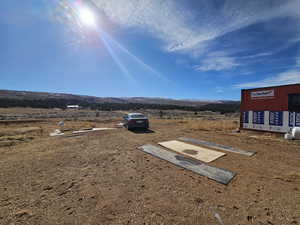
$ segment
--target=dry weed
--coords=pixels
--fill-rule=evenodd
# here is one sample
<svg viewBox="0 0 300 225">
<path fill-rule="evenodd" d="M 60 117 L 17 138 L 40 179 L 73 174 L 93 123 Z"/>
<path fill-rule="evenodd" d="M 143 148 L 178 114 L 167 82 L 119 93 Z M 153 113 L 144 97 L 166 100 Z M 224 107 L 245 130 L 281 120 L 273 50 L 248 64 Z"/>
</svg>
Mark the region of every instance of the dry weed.
<svg viewBox="0 0 300 225">
<path fill-rule="evenodd" d="M 186 124 L 186 128 L 191 130 L 198 131 L 196 130 L 213 131 L 223 131 L 234 130 L 239 128 L 239 122 L 235 120 L 224 120 L 226 119 L 220 120 L 213 120 L 201 119 L 199 120 L 188 120 Z"/>
<path fill-rule="evenodd" d="M 0 136 L 12 136 L 24 134 L 38 132 L 42 131 L 40 127 L 22 127 L 20 128 L 0 128 Z"/>
</svg>

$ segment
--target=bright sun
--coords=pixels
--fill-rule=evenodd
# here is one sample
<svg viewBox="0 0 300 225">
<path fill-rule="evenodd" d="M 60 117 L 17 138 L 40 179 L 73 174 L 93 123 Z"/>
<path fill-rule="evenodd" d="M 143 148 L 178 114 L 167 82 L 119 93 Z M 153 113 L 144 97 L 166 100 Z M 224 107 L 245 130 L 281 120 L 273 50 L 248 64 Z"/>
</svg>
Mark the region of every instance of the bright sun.
<svg viewBox="0 0 300 225">
<path fill-rule="evenodd" d="M 79 10 L 79 18 L 82 24 L 83 24 L 90 27 L 95 27 L 97 23 L 96 22 L 96 17 L 94 13 L 90 9 L 86 8 L 83 8 Z"/>
</svg>

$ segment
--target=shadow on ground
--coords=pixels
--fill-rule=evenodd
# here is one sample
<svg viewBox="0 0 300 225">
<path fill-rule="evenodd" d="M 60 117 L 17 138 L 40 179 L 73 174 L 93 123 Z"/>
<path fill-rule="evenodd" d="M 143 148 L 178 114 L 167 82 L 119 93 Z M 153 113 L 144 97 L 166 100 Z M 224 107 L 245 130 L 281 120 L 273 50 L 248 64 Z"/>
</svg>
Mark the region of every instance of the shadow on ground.
<svg viewBox="0 0 300 225">
<path fill-rule="evenodd" d="M 153 133 L 154 133 L 156 132 L 150 129 L 140 129 L 142 128 L 138 129 L 130 130 L 132 132 L 138 134 Z"/>
</svg>

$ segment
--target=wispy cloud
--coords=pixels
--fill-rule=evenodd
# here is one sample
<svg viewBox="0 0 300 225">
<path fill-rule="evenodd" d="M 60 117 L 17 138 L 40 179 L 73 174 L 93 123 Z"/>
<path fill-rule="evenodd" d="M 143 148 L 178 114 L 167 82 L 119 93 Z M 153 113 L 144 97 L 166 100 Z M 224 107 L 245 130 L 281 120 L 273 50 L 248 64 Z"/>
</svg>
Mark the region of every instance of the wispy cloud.
<svg viewBox="0 0 300 225">
<path fill-rule="evenodd" d="M 126 27 L 136 27 L 147 31 L 156 37 L 162 39 L 165 43 L 164 49 L 168 51 L 191 51 L 197 49 L 201 44 L 212 40 L 230 32 L 241 29 L 253 24 L 288 15 L 299 16 L 299 14 L 294 8 L 300 5 L 298 0 L 290 1 L 286 1 L 254 0 L 250 1 L 238 0 L 225 0 L 221 7 L 216 7 L 215 1 L 197 0 L 197 10 L 193 11 L 184 6 L 182 1 L 136 0 L 91 0 L 98 7 L 99 11 L 116 23 Z"/>
<path fill-rule="evenodd" d="M 186 54 L 197 64 L 192 67 L 195 71 L 203 72 L 210 71 L 226 71 L 247 65 L 249 63 L 259 62 L 258 58 L 267 57 L 274 55 L 295 43 L 299 40 L 300 26 L 295 27 L 294 35 L 286 39 L 282 45 L 275 49 L 271 48 L 259 49 L 253 52 L 251 47 L 247 44 L 238 48 L 241 40 L 232 40 L 225 43 L 221 40 L 224 36 L 245 28 L 251 25 L 270 21 L 274 19 L 288 17 L 299 20 L 300 14 L 297 9 L 300 7 L 300 0 L 253 0 L 249 1 L 241 0 L 225 0 L 217 5 L 215 1 L 200 0 L 192 1 L 188 4 L 183 1 L 167 0 L 90 0 L 98 8 L 99 14 L 119 26 L 127 28 L 137 28 L 134 30 L 145 32 L 162 41 L 162 50 L 169 52 L 178 52 Z M 246 53 L 239 56 L 231 52 L 225 47 L 229 42 L 232 50 Z M 212 55 L 216 51 L 223 51 L 224 55 Z"/>
<path fill-rule="evenodd" d="M 191 57 L 194 62 L 189 64 L 196 64 L 193 69 L 200 72 L 213 71 L 223 71 L 230 70 L 247 65 L 251 60 L 252 64 L 260 63 L 262 58 L 265 59 L 274 55 L 300 41 L 300 15 L 299 10 L 300 4 L 300 0 L 253 0 L 249 1 L 241 0 L 225 0 L 218 4 L 213 0 L 209 1 L 205 0 L 190 1 L 188 5 L 185 1 L 166 0 L 86 0 L 86 2 L 92 3 L 97 9 L 100 18 L 104 21 L 109 21 L 117 27 L 128 28 L 135 31 L 141 31 L 161 40 L 163 50 L 169 52 L 177 52 L 184 53 Z M 234 40 L 227 40 L 224 44 L 222 38 L 226 36 L 255 24 L 265 23 L 278 18 L 289 18 L 297 21 L 293 29 L 292 35 L 286 35 L 281 42 L 281 46 L 275 46 L 269 45 L 269 48 L 263 48 L 257 47 L 253 50 L 247 41 L 241 44 L 242 40 L 238 37 Z M 268 83 L 273 84 L 289 83 L 297 81 L 298 77 L 298 70 L 294 68 L 275 76 L 260 81 L 249 83 L 237 84 L 236 87 L 250 87 L 264 85 Z M 282 33 L 278 26 L 272 26 L 273 29 L 281 35 Z M 236 52 L 228 52 L 228 43 L 233 44 L 229 47 Z M 159 76 L 158 72 L 151 70 L 155 74 Z M 259 41 L 263 42 L 260 35 Z M 145 63 L 144 67 L 149 69 Z"/>
<path fill-rule="evenodd" d="M 258 87 L 271 86 L 289 84 L 300 83 L 300 70 L 291 70 L 279 74 L 273 77 L 254 82 L 243 83 L 235 85 L 234 86 L 234 87 L 239 88 L 249 88 Z"/>
<path fill-rule="evenodd" d="M 224 91 L 222 87 L 218 86 L 216 88 L 215 86 L 216 93 L 220 94 L 223 93 L 224 93 Z"/>
<path fill-rule="evenodd" d="M 289 69 L 274 76 L 269 77 L 265 79 L 256 81 L 254 82 L 250 82 L 242 83 L 234 85 L 235 88 L 247 88 L 260 87 L 269 86 L 282 85 L 289 84 L 300 83 L 300 57 L 296 58 L 295 63 L 292 67 L 292 69 Z"/>
<path fill-rule="evenodd" d="M 239 64 L 234 57 L 232 57 L 224 55 L 209 54 L 208 57 L 204 58 L 199 65 L 193 67 L 197 71 L 209 71 L 213 70 L 214 71 L 218 71 L 229 70 L 239 66 Z"/>
</svg>

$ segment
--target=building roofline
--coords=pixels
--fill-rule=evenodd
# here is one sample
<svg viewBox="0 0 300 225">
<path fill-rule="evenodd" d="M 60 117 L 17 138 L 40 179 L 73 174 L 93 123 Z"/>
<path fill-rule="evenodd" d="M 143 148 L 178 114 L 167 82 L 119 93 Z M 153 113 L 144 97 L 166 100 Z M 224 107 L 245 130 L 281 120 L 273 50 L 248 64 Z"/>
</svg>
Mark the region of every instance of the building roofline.
<svg viewBox="0 0 300 225">
<path fill-rule="evenodd" d="M 294 84 L 289 84 L 283 85 L 271 86 L 261 87 L 253 88 L 245 89 L 241 89 L 241 91 L 248 90 L 264 89 L 267 88 L 275 88 L 279 87 L 292 86 L 300 85 L 300 83 L 296 83 Z"/>
</svg>

